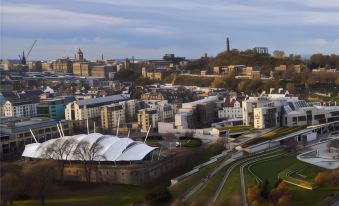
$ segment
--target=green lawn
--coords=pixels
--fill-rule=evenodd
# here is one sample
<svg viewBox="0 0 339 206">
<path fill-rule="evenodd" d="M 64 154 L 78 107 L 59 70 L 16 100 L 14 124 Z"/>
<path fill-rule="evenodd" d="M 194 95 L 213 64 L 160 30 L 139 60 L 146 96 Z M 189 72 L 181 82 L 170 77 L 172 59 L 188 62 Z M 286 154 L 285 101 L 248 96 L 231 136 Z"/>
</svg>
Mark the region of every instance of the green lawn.
<svg viewBox="0 0 339 206">
<path fill-rule="evenodd" d="M 112 206 L 119 205 L 128 205 L 135 202 L 143 201 L 146 190 L 146 188 L 136 186 L 126 185 L 110 185 L 94 184 L 90 185 L 78 183 L 74 183 L 70 184 L 67 184 L 53 192 L 48 196 L 47 195 L 46 206 L 58 206 L 62 205 L 66 206 L 87 205 L 97 205 L 95 206 L 103 205 L 107 206 L 112 205 Z M 40 201 L 34 200 L 27 200 L 23 201 L 15 201 L 13 205 L 18 206 L 28 206 L 40 205 Z"/>
<path fill-rule="evenodd" d="M 197 173 L 190 175 L 192 176 L 187 177 L 181 181 L 169 188 L 172 195 L 176 198 L 182 197 L 187 191 L 195 185 L 210 172 L 217 166 L 219 165 L 222 160 L 222 159 L 219 160 L 203 168 L 199 171 Z"/>
<path fill-rule="evenodd" d="M 273 130 L 247 142 L 243 145 L 241 146 L 246 147 L 247 147 L 252 145 L 267 141 L 267 140 L 271 140 L 287 135 L 298 131 L 306 128 L 306 126 L 294 126 L 292 127 L 282 127 L 274 129 Z"/>
<path fill-rule="evenodd" d="M 243 132 L 249 130 L 253 128 L 252 126 L 248 126 L 240 125 L 238 126 L 229 126 L 218 128 L 216 129 L 221 130 L 229 130 L 230 134 L 231 133 Z"/>
<path fill-rule="evenodd" d="M 292 165 L 281 171 L 278 175 L 278 177 L 289 183 L 294 184 L 297 186 L 308 189 L 314 189 L 317 187 L 313 182 L 313 180 L 306 180 L 303 175 L 299 174 L 298 171 L 303 169 L 305 166 L 304 164 L 296 163 Z"/>
<path fill-rule="evenodd" d="M 278 179 L 278 174 L 285 169 L 293 165 L 299 166 L 306 165 L 303 170 L 299 172 L 301 175 L 306 176 L 306 180 L 311 181 L 313 180 L 316 174 L 320 171 L 324 171 L 325 169 L 312 165 L 307 164 L 298 160 L 294 155 L 288 155 L 290 156 L 278 157 L 269 161 L 257 164 L 252 167 L 252 171 L 258 176 L 263 179 L 267 179 L 272 187 Z M 329 187 L 331 186 L 320 187 L 314 190 L 309 190 L 288 184 L 289 187 L 293 195 L 292 199 L 293 205 L 300 206 L 306 205 L 310 206 L 315 205 L 324 198 L 331 193 L 339 190 L 339 187 Z M 269 205 L 267 201 L 260 205 Z M 245 182 L 249 182 L 252 180 L 248 180 Z"/>
<path fill-rule="evenodd" d="M 202 141 L 200 139 L 196 138 L 192 138 L 188 139 L 184 139 L 180 140 L 179 141 L 181 145 L 181 146 L 186 147 L 200 147 L 202 145 Z"/>
</svg>

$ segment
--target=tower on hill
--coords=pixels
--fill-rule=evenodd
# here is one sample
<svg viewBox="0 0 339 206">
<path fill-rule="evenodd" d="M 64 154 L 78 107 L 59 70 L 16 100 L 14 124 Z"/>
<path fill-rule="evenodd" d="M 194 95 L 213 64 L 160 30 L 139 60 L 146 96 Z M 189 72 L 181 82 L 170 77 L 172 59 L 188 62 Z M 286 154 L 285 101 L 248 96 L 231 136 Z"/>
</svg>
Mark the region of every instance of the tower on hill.
<svg viewBox="0 0 339 206">
<path fill-rule="evenodd" d="M 226 51 L 229 52 L 230 52 L 230 46 L 229 37 L 227 37 L 226 40 Z"/>
</svg>

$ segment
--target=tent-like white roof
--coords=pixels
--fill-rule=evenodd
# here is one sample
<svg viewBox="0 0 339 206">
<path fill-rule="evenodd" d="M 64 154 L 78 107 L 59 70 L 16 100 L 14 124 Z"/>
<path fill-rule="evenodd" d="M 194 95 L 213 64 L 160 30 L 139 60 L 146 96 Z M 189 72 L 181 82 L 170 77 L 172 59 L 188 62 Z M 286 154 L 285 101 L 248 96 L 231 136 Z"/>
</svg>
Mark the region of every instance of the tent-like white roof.
<svg viewBox="0 0 339 206">
<path fill-rule="evenodd" d="M 129 138 L 120 138 L 116 136 L 108 135 L 103 135 L 99 133 L 92 133 L 87 135 L 85 134 L 70 136 L 61 137 L 56 139 L 52 139 L 42 143 L 34 143 L 26 145 L 22 156 L 32 158 L 39 158 L 43 159 L 47 157 L 44 156 L 46 149 L 50 147 L 55 141 L 59 140 L 64 141 L 68 139 L 72 139 L 75 143 L 69 156 L 67 160 L 80 160 L 73 154 L 78 145 L 82 142 L 87 142 L 91 145 L 98 140 L 101 146 L 101 150 L 99 151 L 99 155 L 105 157 L 96 161 L 135 161 L 142 160 L 150 153 L 158 147 L 151 147 L 144 143 L 139 141 L 135 141 Z M 66 161 L 66 156 L 64 158 Z"/>
</svg>

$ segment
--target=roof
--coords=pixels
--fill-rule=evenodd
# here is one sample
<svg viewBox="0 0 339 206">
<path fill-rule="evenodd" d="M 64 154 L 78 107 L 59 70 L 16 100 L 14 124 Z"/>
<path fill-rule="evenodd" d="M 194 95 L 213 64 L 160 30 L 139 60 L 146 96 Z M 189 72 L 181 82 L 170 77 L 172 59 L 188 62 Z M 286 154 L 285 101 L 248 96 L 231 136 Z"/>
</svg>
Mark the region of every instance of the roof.
<svg viewBox="0 0 339 206">
<path fill-rule="evenodd" d="M 89 99 L 79 100 L 78 99 L 77 103 L 79 106 L 90 105 L 99 104 L 109 102 L 116 102 L 125 100 L 129 99 L 129 95 L 125 95 L 121 94 L 122 95 L 116 95 L 101 97 Z"/>
<path fill-rule="evenodd" d="M 42 143 L 35 143 L 26 145 L 22 156 L 32 158 L 44 158 L 44 153 L 47 148 L 54 142 L 59 140 L 64 141 L 68 139 L 72 139 L 76 141 L 71 154 L 67 160 L 80 160 L 74 154 L 75 149 L 79 144 L 83 142 L 87 142 L 91 145 L 97 141 L 98 141 L 101 147 L 99 154 L 105 158 L 96 159 L 96 161 L 138 161 L 142 160 L 150 153 L 158 147 L 151 147 L 144 143 L 139 141 L 135 141 L 129 138 L 120 138 L 116 136 L 109 135 L 105 135 L 98 133 L 92 133 L 88 135 L 84 134 L 72 136 L 67 136 L 55 139 L 52 139 Z M 59 159 L 56 156 L 55 159 Z"/>
</svg>

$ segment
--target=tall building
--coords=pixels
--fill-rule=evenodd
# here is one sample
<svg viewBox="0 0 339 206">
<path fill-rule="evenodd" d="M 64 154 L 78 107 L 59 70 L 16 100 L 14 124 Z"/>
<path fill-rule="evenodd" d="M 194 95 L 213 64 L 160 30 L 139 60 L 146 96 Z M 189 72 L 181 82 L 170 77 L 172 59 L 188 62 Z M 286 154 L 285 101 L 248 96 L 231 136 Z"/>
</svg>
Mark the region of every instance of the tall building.
<svg viewBox="0 0 339 206">
<path fill-rule="evenodd" d="M 230 46 L 229 37 L 227 37 L 226 40 L 226 51 L 229 52 L 230 52 Z"/>
<path fill-rule="evenodd" d="M 118 127 L 118 121 L 120 126 L 126 124 L 125 115 L 125 111 L 123 105 L 119 104 L 120 103 L 116 103 L 114 104 L 103 106 L 101 108 L 101 125 L 103 129 L 109 130 L 113 130 L 113 129 Z"/>
<path fill-rule="evenodd" d="M 155 131 L 158 125 L 159 118 L 158 111 L 157 109 L 146 108 L 138 111 L 138 124 L 141 129 L 142 132 L 147 132 L 149 128 L 150 126 L 151 128 L 151 130 Z"/>
</svg>

